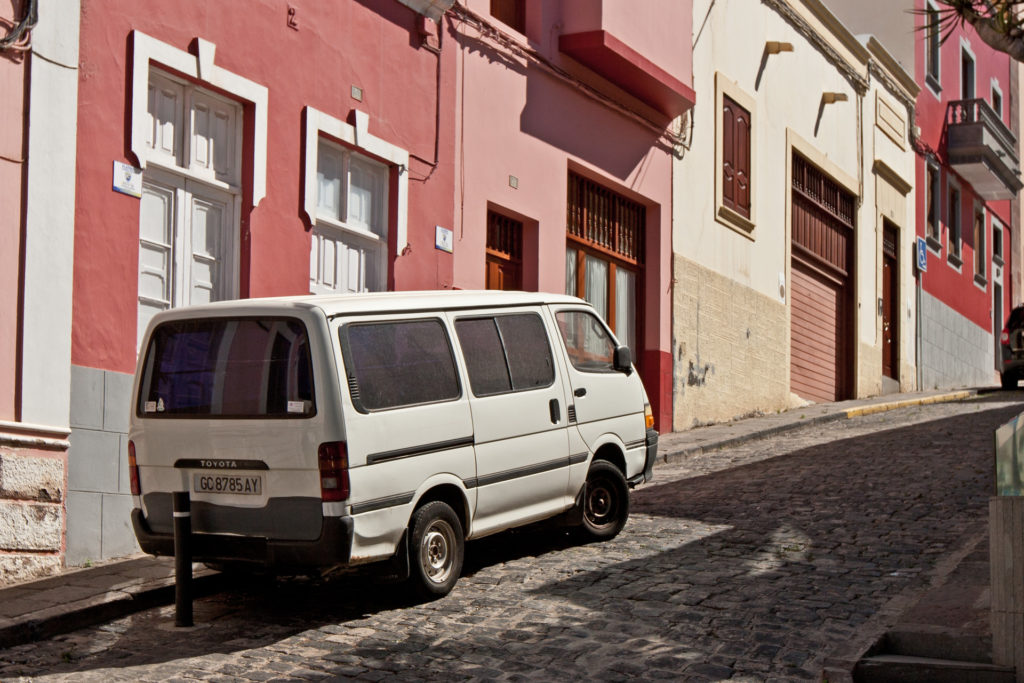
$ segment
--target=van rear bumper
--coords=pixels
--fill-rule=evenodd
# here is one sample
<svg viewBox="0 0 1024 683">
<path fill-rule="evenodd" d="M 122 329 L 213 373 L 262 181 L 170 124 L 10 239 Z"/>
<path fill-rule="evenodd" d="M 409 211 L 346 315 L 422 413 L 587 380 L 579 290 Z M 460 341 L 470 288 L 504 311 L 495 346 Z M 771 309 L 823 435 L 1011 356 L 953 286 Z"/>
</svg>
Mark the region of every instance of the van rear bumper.
<svg viewBox="0 0 1024 683">
<path fill-rule="evenodd" d="M 353 522 L 351 517 L 324 517 L 320 538 L 310 541 L 296 541 L 269 539 L 264 537 L 201 533 L 193 533 L 191 537 L 192 555 L 194 562 L 250 562 L 272 567 L 323 568 L 349 563 L 353 534 Z M 131 514 L 132 525 L 141 549 L 148 554 L 174 556 L 174 534 L 152 532 L 140 508 L 134 508 Z"/>
</svg>

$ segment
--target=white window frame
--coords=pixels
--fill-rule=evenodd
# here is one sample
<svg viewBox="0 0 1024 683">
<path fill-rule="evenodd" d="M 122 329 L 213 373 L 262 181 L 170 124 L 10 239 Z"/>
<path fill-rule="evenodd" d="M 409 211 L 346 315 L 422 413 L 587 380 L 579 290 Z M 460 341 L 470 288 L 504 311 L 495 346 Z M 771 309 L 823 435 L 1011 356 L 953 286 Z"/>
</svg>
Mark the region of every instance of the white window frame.
<svg viewBox="0 0 1024 683">
<path fill-rule="evenodd" d="M 930 199 L 936 226 L 935 237 L 930 233 L 928 222 L 928 208 L 927 203 L 924 207 L 925 235 L 928 248 L 935 253 L 940 253 L 942 248 L 943 205 L 942 180 L 942 171 L 940 165 L 929 157 L 925 162 L 925 200 Z M 935 183 L 934 189 L 928 186 L 928 170 L 934 171 Z"/>
<path fill-rule="evenodd" d="M 924 31 L 925 38 L 922 42 L 924 51 L 925 80 L 927 88 L 937 99 L 941 99 L 942 65 L 941 66 L 942 52 L 941 29 L 937 25 L 934 30 L 939 41 L 936 62 L 936 73 L 933 77 L 928 71 L 932 33 L 927 30 Z M 929 23 L 929 14 L 933 12 L 938 16 L 940 11 L 936 3 L 931 0 L 926 0 L 924 10 L 924 26 L 927 27 Z"/>
<path fill-rule="evenodd" d="M 1001 221 L 993 214 L 991 220 L 991 225 L 992 235 L 991 239 L 993 254 L 992 259 L 992 263 L 997 266 L 1004 266 L 1004 257 L 1006 246 L 1004 242 L 1006 232 Z M 999 248 L 999 253 L 996 253 L 995 247 L 998 242 Z M 998 233 L 999 240 L 996 239 Z"/>
<path fill-rule="evenodd" d="M 1005 106 L 1005 97 L 997 79 L 993 77 L 990 81 L 990 104 L 998 119 L 1002 122 L 1003 120 L 1003 110 Z M 998 93 L 1000 104 L 999 110 L 996 109 L 993 95 Z"/>
<path fill-rule="evenodd" d="M 978 99 L 978 84 L 977 80 L 978 64 L 977 58 L 970 46 L 969 42 L 961 37 L 958 67 L 958 74 L 959 84 L 958 99 Z M 970 98 L 964 98 L 963 65 L 963 60 L 965 55 L 971 59 L 972 69 L 973 92 Z"/>
<path fill-rule="evenodd" d="M 304 109 L 305 127 L 305 166 L 303 175 L 304 197 L 303 210 L 311 227 L 319 220 L 317 211 L 318 199 L 317 171 L 319 166 L 319 147 L 321 137 L 325 136 L 336 140 L 364 155 L 381 161 L 386 165 L 394 167 L 390 171 L 398 172 L 395 193 L 395 216 L 388 215 L 387 235 L 394 227 L 395 241 L 394 257 L 400 255 L 407 245 L 408 177 L 409 151 L 368 133 L 369 115 L 356 109 L 354 113 L 355 126 L 307 105 Z"/>
<path fill-rule="evenodd" d="M 963 227 L 962 222 L 964 203 L 964 193 L 959 183 L 948 176 L 946 186 L 945 206 L 946 222 L 946 238 L 947 260 L 948 264 L 960 273 L 963 261 L 962 246 L 963 237 L 962 232 Z M 954 189 L 959 195 L 957 215 L 950 215 L 950 202 Z M 954 241 L 954 232 L 957 237 Z"/>
<path fill-rule="evenodd" d="M 252 206 L 257 206 L 266 195 L 267 123 L 268 91 L 266 87 L 220 67 L 214 64 L 216 45 L 201 38 L 196 39 L 197 51 L 195 55 L 158 40 L 138 30 L 132 30 L 132 50 L 131 135 L 130 146 L 140 168 L 145 169 L 150 161 L 160 164 L 160 156 L 153 153 L 146 143 L 147 138 L 149 78 L 151 66 L 162 66 L 196 80 L 201 85 L 209 85 L 251 105 L 253 112 L 254 132 L 252 140 L 253 165 L 250 180 L 252 187 Z"/>
<path fill-rule="evenodd" d="M 984 291 L 987 287 L 987 283 L 990 274 L 989 261 L 987 255 L 989 214 L 984 203 L 975 201 L 972 212 L 972 239 L 974 243 L 974 257 L 972 265 L 975 285 L 980 287 Z M 980 214 L 981 218 L 981 255 L 980 264 L 982 269 L 979 273 L 978 267 L 979 263 L 978 256 L 979 246 L 974 231 L 974 218 Z"/>
<path fill-rule="evenodd" d="M 337 293 L 334 289 L 322 285 L 318 282 L 325 270 L 323 240 L 342 237 L 346 234 L 365 244 L 374 244 L 377 251 L 375 268 L 381 280 L 372 284 L 368 291 L 383 291 L 387 284 L 387 249 L 389 221 L 389 188 L 390 172 L 387 166 L 321 136 L 317 143 L 318 170 L 315 183 L 317 192 L 316 221 L 313 228 L 311 251 L 311 293 Z M 353 223 L 349 208 L 352 169 L 354 165 L 360 166 L 372 175 L 379 190 L 373 199 L 379 224 L 369 229 Z M 340 189 L 336 214 L 325 210 L 322 201 L 319 168 L 320 158 L 328 153 L 338 155 Z M 314 257 L 317 277 L 313 279 Z"/>
</svg>

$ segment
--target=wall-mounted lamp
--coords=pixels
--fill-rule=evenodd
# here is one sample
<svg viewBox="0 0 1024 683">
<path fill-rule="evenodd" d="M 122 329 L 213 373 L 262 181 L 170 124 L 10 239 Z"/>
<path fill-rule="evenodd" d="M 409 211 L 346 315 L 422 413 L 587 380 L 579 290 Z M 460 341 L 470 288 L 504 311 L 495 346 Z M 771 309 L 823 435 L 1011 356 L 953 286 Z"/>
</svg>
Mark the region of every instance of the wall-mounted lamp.
<svg viewBox="0 0 1024 683">
<path fill-rule="evenodd" d="M 777 54 L 783 52 L 793 52 L 794 48 L 792 43 L 777 41 L 767 41 L 765 45 L 765 52 L 768 54 Z"/>
<path fill-rule="evenodd" d="M 824 104 L 831 104 L 837 102 L 843 102 L 848 101 L 848 94 L 837 92 L 824 92 L 822 96 L 822 100 Z"/>
</svg>

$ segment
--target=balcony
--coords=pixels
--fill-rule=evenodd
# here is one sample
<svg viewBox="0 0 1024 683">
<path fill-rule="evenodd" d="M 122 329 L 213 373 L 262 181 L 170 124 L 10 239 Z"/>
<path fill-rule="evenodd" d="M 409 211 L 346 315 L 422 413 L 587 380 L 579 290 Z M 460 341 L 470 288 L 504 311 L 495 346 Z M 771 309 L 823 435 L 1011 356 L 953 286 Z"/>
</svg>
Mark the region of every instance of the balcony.
<svg viewBox="0 0 1024 683">
<path fill-rule="evenodd" d="M 986 101 L 981 99 L 950 101 L 946 110 L 947 156 L 950 164 L 958 174 L 971 184 L 975 192 L 986 201 L 1013 199 L 1024 185 L 1020 179 L 1019 162 L 1015 151 L 1016 139 L 1009 129 L 1005 126 Z"/>
</svg>

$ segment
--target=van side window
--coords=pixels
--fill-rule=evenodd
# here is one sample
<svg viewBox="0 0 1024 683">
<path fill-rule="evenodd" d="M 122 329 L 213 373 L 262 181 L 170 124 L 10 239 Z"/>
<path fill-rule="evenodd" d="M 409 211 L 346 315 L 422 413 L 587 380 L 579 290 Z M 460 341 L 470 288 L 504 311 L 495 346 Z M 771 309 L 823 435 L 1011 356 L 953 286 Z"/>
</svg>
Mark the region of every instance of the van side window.
<svg viewBox="0 0 1024 683">
<path fill-rule="evenodd" d="M 550 386 L 554 381 L 554 363 L 542 319 L 536 314 L 529 313 L 480 318 L 458 319 L 455 327 L 467 366 L 472 390 L 475 396 L 485 396 Z"/>
<path fill-rule="evenodd" d="M 461 393 L 449 339 L 440 320 L 419 320 L 373 323 L 358 323 L 346 325 L 341 329 L 341 340 L 352 400 L 357 409 L 363 412 L 458 399 Z"/>
<path fill-rule="evenodd" d="M 583 311 L 561 311 L 556 314 L 556 320 L 568 354 L 573 365 L 576 369 L 587 372 L 614 372 L 614 356 L 615 342 L 599 319 L 593 314 Z"/>
</svg>

